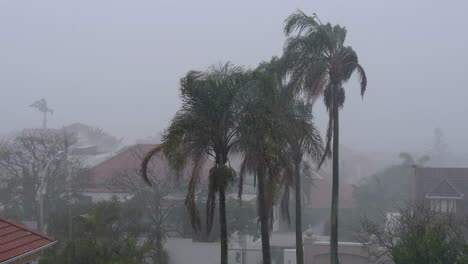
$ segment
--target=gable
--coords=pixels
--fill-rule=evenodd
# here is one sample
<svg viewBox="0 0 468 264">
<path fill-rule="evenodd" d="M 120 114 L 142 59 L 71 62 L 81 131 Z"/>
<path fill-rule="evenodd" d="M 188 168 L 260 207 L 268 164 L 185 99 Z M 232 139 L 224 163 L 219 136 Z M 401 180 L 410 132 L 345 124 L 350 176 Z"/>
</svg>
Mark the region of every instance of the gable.
<svg viewBox="0 0 468 264">
<path fill-rule="evenodd" d="M 413 199 L 419 201 L 426 199 L 431 199 L 430 197 L 435 197 L 439 196 L 448 197 L 453 197 L 458 200 L 457 205 L 463 211 L 468 212 L 468 195 L 463 194 L 468 194 L 468 168 L 434 168 L 428 167 L 420 168 L 416 167 L 414 170 L 414 180 L 412 181 Z M 426 197 L 426 195 L 430 196 Z"/>
<path fill-rule="evenodd" d="M 446 179 L 444 179 L 430 192 L 426 194 L 426 198 L 432 199 L 433 198 L 437 199 L 444 198 L 459 199 L 463 198 L 464 194 L 460 192 Z"/>
</svg>

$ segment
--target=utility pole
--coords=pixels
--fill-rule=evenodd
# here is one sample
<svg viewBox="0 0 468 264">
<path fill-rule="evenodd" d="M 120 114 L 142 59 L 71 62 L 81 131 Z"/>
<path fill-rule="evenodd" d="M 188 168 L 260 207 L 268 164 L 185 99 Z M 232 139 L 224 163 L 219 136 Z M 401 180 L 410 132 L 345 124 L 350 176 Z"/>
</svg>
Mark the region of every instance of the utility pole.
<svg viewBox="0 0 468 264">
<path fill-rule="evenodd" d="M 55 161 L 59 161 L 65 153 L 64 151 L 59 151 L 54 156 L 39 173 L 39 185 L 38 190 L 36 194 L 36 196 L 39 202 L 39 223 L 38 228 L 40 232 L 45 233 L 44 220 L 44 196 L 46 193 L 46 184 L 47 172 L 51 164 Z"/>
</svg>

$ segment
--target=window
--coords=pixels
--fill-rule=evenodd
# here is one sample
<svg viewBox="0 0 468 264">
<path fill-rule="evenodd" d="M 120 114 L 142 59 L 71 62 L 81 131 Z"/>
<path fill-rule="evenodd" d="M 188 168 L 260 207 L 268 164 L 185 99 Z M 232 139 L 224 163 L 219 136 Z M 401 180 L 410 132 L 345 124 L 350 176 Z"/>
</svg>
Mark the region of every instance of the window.
<svg viewBox="0 0 468 264">
<path fill-rule="evenodd" d="M 455 213 L 456 211 L 456 200 L 454 199 L 431 199 L 431 209 L 438 212 L 449 213 Z"/>
<path fill-rule="evenodd" d="M 440 211 L 443 212 L 448 212 L 448 205 L 447 200 L 441 200 L 440 203 Z"/>
</svg>

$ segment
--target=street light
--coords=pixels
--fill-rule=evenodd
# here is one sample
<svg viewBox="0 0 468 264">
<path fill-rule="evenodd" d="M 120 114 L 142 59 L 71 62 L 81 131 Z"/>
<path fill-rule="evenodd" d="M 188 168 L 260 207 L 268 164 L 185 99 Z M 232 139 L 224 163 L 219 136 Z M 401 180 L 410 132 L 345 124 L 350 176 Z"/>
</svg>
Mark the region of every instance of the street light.
<svg viewBox="0 0 468 264">
<path fill-rule="evenodd" d="M 46 174 L 49 167 L 54 161 L 60 161 L 63 157 L 67 155 L 64 151 L 58 151 L 54 156 L 45 166 L 39 173 L 39 184 L 38 189 L 36 194 L 36 198 L 39 202 L 39 224 L 38 229 L 43 233 L 45 233 L 44 223 L 43 208 L 44 200 L 44 196 L 46 192 Z"/>
</svg>

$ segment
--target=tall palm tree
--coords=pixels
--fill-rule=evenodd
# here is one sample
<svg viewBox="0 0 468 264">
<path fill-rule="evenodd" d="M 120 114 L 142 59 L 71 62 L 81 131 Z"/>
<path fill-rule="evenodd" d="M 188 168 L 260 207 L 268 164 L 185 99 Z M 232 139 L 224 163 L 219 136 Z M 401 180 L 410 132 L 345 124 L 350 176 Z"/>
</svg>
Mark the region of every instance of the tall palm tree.
<svg viewBox="0 0 468 264">
<path fill-rule="evenodd" d="M 157 153 L 161 152 L 175 171 L 180 173 L 188 165 L 192 166 L 192 170 L 187 193 L 185 204 L 189 211 L 193 228 L 198 232 L 201 227 L 200 220 L 195 197 L 197 184 L 200 180 L 203 165 L 211 158 L 215 163 L 209 172 L 209 184 L 206 208 L 206 228 L 209 233 L 212 226 L 217 193 L 219 198 L 219 210 L 221 253 L 221 264 L 227 263 L 227 232 L 225 200 L 225 193 L 228 182 L 233 176 L 233 171 L 229 165 L 229 155 L 237 141 L 236 136 L 238 109 L 237 95 L 245 83 L 243 69 L 227 63 L 218 67 L 213 67 L 207 72 L 190 71 L 180 82 L 180 87 L 182 102 L 182 106 L 173 119 L 168 129 L 164 133 L 161 144 L 147 154 L 142 163 L 142 177 L 150 185 L 149 179 L 146 174 L 146 169 L 151 158 Z"/>
<path fill-rule="evenodd" d="M 47 113 L 53 114 L 54 110 L 50 108 L 49 107 L 46 100 L 43 97 L 42 99 L 35 101 L 29 106 L 35 108 L 43 114 L 43 128 L 46 129 L 47 127 Z"/>
<path fill-rule="evenodd" d="M 247 88 L 241 97 L 243 100 L 243 108 L 239 123 L 238 136 L 239 143 L 236 147 L 238 152 L 242 154 L 243 161 L 240 170 L 239 193 L 239 199 L 242 194 L 242 190 L 243 178 L 248 171 L 253 174 L 258 185 L 258 210 L 261 230 L 263 264 L 271 264 L 269 234 L 272 221 L 272 209 L 280 190 L 280 181 L 281 164 L 283 164 L 286 156 L 286 139 L 285 134 L 286 130 L 281 118 L 284 112 L 284 106 L 287 105 L 287 98 L 282 94 L 281 86 L 277 77 L 273 69 L 274 67 L 273 63 L 263 63 L 250 75 L 252 80 Z"/>
<path fill-rule="evenodd" d="M 363 96 L 367 86 L 367 78 L 363 67 L 359 64 L 356 52 L 349 46 L 344 46 L 347 30 L 339 25 L 322 24 L 316 15 L 309 16 L 299 10 L 285 20 L 284 32 L 288 38 L 284 50 L 284 59 L 290 74 L 290 87 L 293 92 L 306 91 L 311 100 L 323 95 L 325 105 L 329 113 L 329 118 L 324 155 L 319 164 L 319 168 L 326 157 L 333 153 L 333 182 L 332 189 L 331 222 L 330 255 L 332 264 L 338 264 L 338 213 L 339 179 L 339 114 L 338 109 L 344 105 L 345 93 L 343 85 L 356 71 L 360 78 L 361 95 Z M 333 138 L 333 147 L 330 146 Z"/>
<path fill-rule="evenodd" d="M 283 211 L 289 221 L 289 188 L 292 187 L 295 191 L 295 215 L 296 249 L 296 257 L 297 263 L 304 264 L 303 250 L 302 229 L 302 207 L 301 198 L 303 186 L 301 186 L 301 178 L 304 165 L 303 159 L 305 154 L 308 154 L 312 161 L 319 162 L 323 154 L 322 140 L 318 130 L 313 123 L 312 108 L 311 104 L 300 99 L 295 99 L 292 103 L 288 105 L 288 111 L 286 113 L 284 122 L 288 128 L 287 139 L 289 147 L 288 164 L 292 164 L 292 169 L 285 169 L 284 183 L 285 189 L 283 196 L 282 205 Z"/>
</svg>

